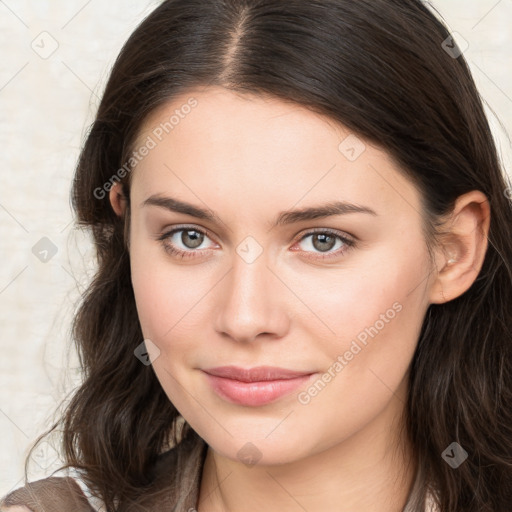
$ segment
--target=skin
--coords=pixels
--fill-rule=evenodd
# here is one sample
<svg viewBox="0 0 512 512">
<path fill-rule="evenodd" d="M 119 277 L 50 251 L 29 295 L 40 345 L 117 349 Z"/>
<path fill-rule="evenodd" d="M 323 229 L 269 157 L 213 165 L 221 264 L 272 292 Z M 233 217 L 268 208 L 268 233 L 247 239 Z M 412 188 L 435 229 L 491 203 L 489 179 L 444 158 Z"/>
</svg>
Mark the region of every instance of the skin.
<svg viewBox="0 0 512 512">
<path fill-rule="evenodd" d="M 459 198 L 444 227 L 450 231 L 430 262 L 421 226 L 420 194 L 384 151 L 364 140 L 365 150 L 352 162 L 337 147 L 351 133 L 346 127 L 295 104 L 267 97 L 240 95 L 217 87 L 186 92 L 152 113 L 139 132 L 137 148 L 160 122 L 164 122 L 192 96 L 199 102 L 136 167 L 131 177 L 130 251 L 132 280 L 143 334 L 161 351 L 152 366 L 168 397 L 191 426 L 210 445 L 201 480 L 199 512 L 241 511 L 402 511 L 417 471 L 414 455 L 399 427 L 406 399 L 408 372 L 428 305 L 452 300 L 466 291 L 478 275 L 486 252 L 490 209 L 484 194 L 475 190 Z M 297 396 L 306 386 L 264 407 L 247 407 L 227 402 L 213 391 L 200 369 L 224 365 L 248 367 L 267 365 L 316 372 L 317 381 L 363 332 L 391 309 L 396 313 L 363 347 L 307 405 L 299 402 Z M 338 199 L 374 209 L 377 214 L 349 213 L 269 228 L 271 222 L 280 211 L 323 204 Z M 153 193 L 173 197 L 216 212 L 214 222 L 152 206 L 140 206 Z M 196 257 L 184 259 L 168 254 L 158 236 L 183 223 L 189 229 L 210 230 L 198 248 L 180 232 L 166 243 L 196 253 Z M 322 261 L 323 254 L 334 254 L 345 245 L 338 239 L 322 249 L 308 233 L 326 228 L 355 239 L 355 246 Z M 263 251 L 253 263 L 246 262 L 236 249 L 250 235 Z M 237 454 L 250 441 L 261 456 L 256 465 L 246 465 Z M 126 201 L 117 185 L 110 192 L 111 206 L 120 217 L 126 213 Z"/>
</svg>

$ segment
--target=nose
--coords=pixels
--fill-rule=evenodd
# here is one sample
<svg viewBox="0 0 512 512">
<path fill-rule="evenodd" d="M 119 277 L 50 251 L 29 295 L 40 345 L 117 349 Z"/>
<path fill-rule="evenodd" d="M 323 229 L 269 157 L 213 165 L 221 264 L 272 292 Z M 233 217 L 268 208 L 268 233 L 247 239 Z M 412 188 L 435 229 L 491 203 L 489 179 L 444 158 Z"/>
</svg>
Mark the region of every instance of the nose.
<svg viewBox="0 0 512 512">
<path fill-rule="evenodd" d="M 218 332 L 239 342 L 254 342 L 258 337 L 277 338 L 284 336 L 289 328 L 289 315 L 286 309 L 284 293 L 286 287 L 269 266 L 264 252 L 254 261 L 250 264 L 237 254 L 234 255 L 232 269 L 224 279 L 219 292 L 216 328 Z"/>
</svg>

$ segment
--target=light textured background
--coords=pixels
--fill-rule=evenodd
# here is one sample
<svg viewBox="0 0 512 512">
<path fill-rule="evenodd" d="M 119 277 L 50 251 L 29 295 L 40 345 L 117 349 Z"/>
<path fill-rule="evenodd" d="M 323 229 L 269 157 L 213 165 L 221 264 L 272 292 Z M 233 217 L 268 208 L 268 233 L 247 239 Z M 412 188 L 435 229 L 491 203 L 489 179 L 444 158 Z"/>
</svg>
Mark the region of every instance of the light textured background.
<svg viewBox="0 0 512 512">
<path fill-rule="evenodd" d="M 0 248 L 1 252 L 0 287 L 0 496 L 21 484 L 23 460 L 30 444 L 50 423 L 50 415 L 65 392 L 78 383 L 77 360 L 71 351 L 68 365 L 69 327 L 76 301 L 93 272 L 89 237 L 74 230 L 69 202 L 69 193 L 74 167 L 86 128 L 91 122 L 110 68 L 122 44 L 140 21 L 160 3 L 153 0 L 66 0 L 0 0 L 0 32 L 2 36 L 0 79 Z M 508 174 L 512 166 L 512 149 L 505 131 L 512 132 L 512 0 L 440 0 L 434 3 L 453 32 L 457 32 L 470 44 L 465 53 L 483 97 L 488 105 L 490 118 Z M 32 466 L 31 479 L 41 478 L 58 466 L 57 454 L 50 445 L 43 445 Z M 44 264 L 31 250 L 44 236 L 50 239 L 57 252 Z M 46 55 L 54 47 L 54 54 Z"/>
</svg>

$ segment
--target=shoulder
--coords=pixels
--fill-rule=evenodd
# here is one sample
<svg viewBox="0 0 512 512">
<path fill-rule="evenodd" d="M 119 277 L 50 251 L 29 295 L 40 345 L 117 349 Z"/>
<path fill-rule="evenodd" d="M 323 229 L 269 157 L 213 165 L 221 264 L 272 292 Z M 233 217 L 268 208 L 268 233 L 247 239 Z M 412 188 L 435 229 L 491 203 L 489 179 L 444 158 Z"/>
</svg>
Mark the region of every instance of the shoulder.
<svg viewBox="0 0 512 512">
<path fill-rule="evenodd" d="M 55 510 L 81 512 L 96 512 L 89 502 L 78 483 L 72 477 L 49 477 L 37 481 L 28 483 L 21 487 L 16 489 L 0 499 L 0 510 L 7 512 L 26 512 L 27 510 L 31 512 L 51 512 Z"/>
<path fill-rule="evenodd" d="M 153 484 L 151 490 L 153 496 L 141 502 L 145 510 L 158 511 L 166 509 L 163 505 L 174 506 L 179 503 L 182 510 L 195 510 L 197 506 L 201 474 L 206 456 L 208 444 L 190 428 L 185 438 L 166 452 L 161 453 L 153 469 Z"/>
<path fill-rule="evenodd" d="M 162 478 L 168 481 L 170 475 L 174 475 L 177 479 L 182 480 L 183 476 L 189 476 L 197 477 L 197 473 L 202 467 L 206 453 L 207 446 L 204 440 L 194 431 L 190 429 L 182 440 L 176 445 L 167 451 L 160 454 L 154 468 L 154 476 L 157 481 Z"/>
<path fill-rule="evenodd" d="M 198 497 L 200 476 L 208 445 L 194 431 L 190 431 L 185 439 L 170 449 L 160 454 L 153 469 L 153 484 L 151 490 L 154 494 L 154 503 L 150 497 L 145 504 L 147 510 L 161 510 L 161 505 L 163 501 L 171 503 L 184 503 L 188 505 L 185 511 L 196 506 Z M 32 482 L 11 492 L 0 500 L 0 512 L 104 512 L 103 503 L 93 496 L 82 481 L 78 472 L 71 472 L 72 476 L 56 477 L 51 477 Z"/>
</svg>

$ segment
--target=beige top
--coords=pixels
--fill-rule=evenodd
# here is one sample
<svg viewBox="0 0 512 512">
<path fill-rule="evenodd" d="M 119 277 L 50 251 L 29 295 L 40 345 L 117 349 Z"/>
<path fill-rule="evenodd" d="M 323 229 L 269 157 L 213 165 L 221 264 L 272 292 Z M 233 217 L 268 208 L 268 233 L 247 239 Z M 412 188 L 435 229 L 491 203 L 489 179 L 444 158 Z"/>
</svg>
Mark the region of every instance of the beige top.
<svg viewBox="0 0 512 512">
<path fill-rule="evenodd" d="M 176 447 L 161 454 L 155 466 L 152 490 L 162 491 L 158 498 L 144 501 L 142 504 L 146 512 L 182 512 L 197 511 L 201 476 L 208 446 L 193 430 Z M 106 512 L 102 502 L 92 494 L 82 481 L 78 472 L 69 472 L 66 476 L 45 478 L 28 484 L 11 492 L 0 500 L 0 508 L 15 505 L 24 505 L 34 512 Z M 437 512 L 431 497 L 429 497 L 424 512 Z M 414 510 L 408 505 L 403 512 L 423 512 Z M 413 487 L 419 485 L 419 473 Z M 124 507 L 120 510 L 130 510 Z"/>
</svg>

